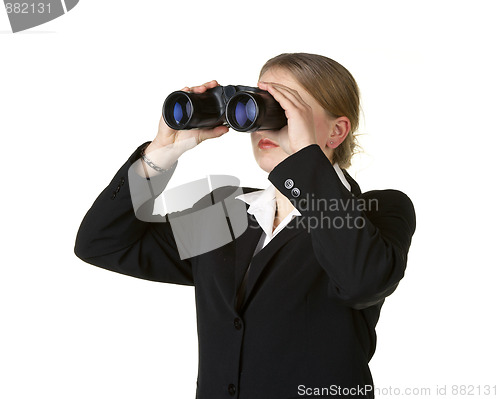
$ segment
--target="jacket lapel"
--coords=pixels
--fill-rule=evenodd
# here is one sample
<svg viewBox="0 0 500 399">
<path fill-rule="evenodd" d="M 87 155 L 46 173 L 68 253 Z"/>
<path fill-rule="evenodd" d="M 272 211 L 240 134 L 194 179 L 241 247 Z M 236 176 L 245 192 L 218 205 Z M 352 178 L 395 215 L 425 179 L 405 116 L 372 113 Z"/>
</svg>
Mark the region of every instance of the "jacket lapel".
<svg viewBox="0 0 500 399">
<path fill-rule="evenodd" d="M 251 261 L 257 245 L 262 235 L 263 231 L 258 223 L 252 215 L 247 214 L 248 222 L 248 226 L 245 232 L 235 240 L 235 269 L 234 292 L 233 298 L 236 298 L 237 293 L 241 284 L 247 268 Z"/>
<path fill-rule="evenodd" d="M 258 285 L 259 280 L 264 277 L 263 274 L 266 266 L 285 244 L 295 236 L 300 233 L 306 231 L 304 227 L 296 222 L 301 219 L 301 215 L 295 218 L 281 231 L 254 257 L 253 256 L 256 247 L 262 235 L 263 231 L 253 215 L 248 215 L 248 228 L 235 242 L 235 271 L 234 302 L 235 308 L 237 294 L 247 269 L 251 263 L 245 286 L 245 295 L 240 310 L 243 309 L 251 298 Z M 360 188 L 356 181 L 344 170 L 342 170 L 347 180 L 351 186 L 351 191 L 357 198 L 361 193 Z M 247 191 L 254 191 L 253 188 Z"/>
<path fill-rule="evenodd" d="M 346 179 L 350 185 L 351 187 L 351 193 L 357 197 L 359 197 L 361 194 L 361 190 L 357 182 L 350 176 L 346 170 L 342 169 L 342 171 Z"/>
<path fill-rule="evenodd" d="M 297 225 L 292 221 L 288 226 L 281 231 L 260 251 L 254 257 L 249 259 L 247 264 L 251 263 L 245 286 L 245 296 L 241 308 L 242 310 L 248 301 L 250 300 L 255 291 L 259 281 L 264 277 L 265 273 L 263 273 L 267 265 L 285 244 L 295 236 L 301 232 L 306 230 L 302 227 Z"/>
</svg>

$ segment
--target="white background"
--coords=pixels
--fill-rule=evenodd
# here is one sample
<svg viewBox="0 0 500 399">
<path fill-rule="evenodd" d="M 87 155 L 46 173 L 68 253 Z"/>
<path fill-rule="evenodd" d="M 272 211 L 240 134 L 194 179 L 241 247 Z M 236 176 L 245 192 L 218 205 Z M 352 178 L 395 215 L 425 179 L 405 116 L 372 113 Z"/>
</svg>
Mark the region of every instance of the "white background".
<svg viewBox="0 0 500 399">
<path fill-rule="evenodd" d="M 326 55 L 346 66 L 356 78 L 362 94 L 364 120 L 359 131 L 364 154 L 357 156 L 350 171 L 363 190 L 391 188 L 402 190 L 413 200 L 417 215 L 417 229 L 410 252 L 406 275 L 395 293 L 385 302 L 377 329 L 379 346 L 370 366 L 378 389 L 447 386 L 449 398 L 453 384 L 496 385 L 500 397 L 498 326 L 498 190 L 499 98 L 498 21 L 495 1 L 254 1 L 250 2 L 82 0 L 68 15 L 23 33 L 10 34 L 6 12 L 0 11 L 0 134 L 2 153 L 0 321 L 0 397 L 9 399 L 194 398 L 197 369 L 197 343 L 193 288 L 143 281 L 84 264 L 72 252 L 78 224 L 93 201 L 136 147 L 155 136 L 163 100 L 172 90 L 216 79 L 222 84 L 255 85 L 260 67 L 268 58 L 283 52 L 302 51 Z M 242 185 L 267 187 L 266 175 L 253 162 L 248 134 L 232 132 L 222 138 L 206 142 L 181 158 L 175 179 L 186 181 L 213 173 L 230 173 L 241 178 Z"/>
</svg>

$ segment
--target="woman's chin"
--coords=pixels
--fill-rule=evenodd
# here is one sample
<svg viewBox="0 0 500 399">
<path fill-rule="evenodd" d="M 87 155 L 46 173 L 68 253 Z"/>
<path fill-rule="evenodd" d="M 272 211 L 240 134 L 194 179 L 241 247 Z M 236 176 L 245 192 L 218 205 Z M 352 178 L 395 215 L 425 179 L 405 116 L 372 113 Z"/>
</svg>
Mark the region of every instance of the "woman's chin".
<svg viewBox="0 0 500 399">
<path fill-rule="evenodd" d="M 260 168 L 266 172 L 269 173 L 275 168 L 273 167 L 277 165 L 270 165 L 264 164 L 266 165 L 259 164 Z"/>
<path fill-rule="evenodd" d="M 285 157 L 278 159 L 277 157 L 265 156 L 259 156 L 258 160 L 257 158 L 256 160 L 260 168 L 269 174 Z"/>
</svg>

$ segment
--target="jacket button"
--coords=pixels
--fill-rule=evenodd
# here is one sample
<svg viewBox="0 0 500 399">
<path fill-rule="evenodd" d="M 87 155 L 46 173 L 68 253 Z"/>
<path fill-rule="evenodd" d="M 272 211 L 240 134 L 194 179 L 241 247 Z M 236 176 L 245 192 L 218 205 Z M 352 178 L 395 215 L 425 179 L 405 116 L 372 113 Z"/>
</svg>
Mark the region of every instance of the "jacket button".
<svg viewBox="0 0 500 399">
<path fill-rule="evenodd" d="M 294 186 L 294 183 L 292 179 L 287 179 L 284 183 L 285 188 L 290 189 Z"/>
<path fill-rule="evenodd" d="M 233 384 L 229 384 L 228 387 L 228 392 L 231 396 L 235 395 L 236 391 L 236 386 Z"/>
<path fill-rule="evenodd" d="M 300 194 L 300 189 L 296 187 L 292 189 L 291 193 L 293 197 L 298 197 Z"/>
<path fill-rule="evenodd" d="M 111 198 L 113 201 L 116 197 L 116 192 L 114 192 L 111 197 Z"/>
<path fill-rule="evenodd" d="M 125 179 L 122 177 L 120 180 L 120 184 L 122 187 L 125 183 Z"/>
<path fill-rule="evenodd" d="M 120 191 L 121 187 L 122 186 L 118 185 L 115 191 L 117 193 Z"/>
<path fill-rule="evenodd" d="M 238 330 L 240 330 L 242 328 L 242 324 L 240 319 L 239 318 L 235 318 L 234 321 L 234 327 Z"/>
</svg>

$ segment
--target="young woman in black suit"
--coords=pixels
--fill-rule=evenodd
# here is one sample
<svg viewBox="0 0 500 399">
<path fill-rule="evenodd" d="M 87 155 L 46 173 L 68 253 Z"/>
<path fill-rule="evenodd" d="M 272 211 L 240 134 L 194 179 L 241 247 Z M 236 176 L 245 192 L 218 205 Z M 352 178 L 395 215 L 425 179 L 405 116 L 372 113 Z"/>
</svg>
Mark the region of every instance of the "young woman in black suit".
<svg viewBox="0 0 500 399">
<path fill-rule="evenodd" d="M 161 120 L 157 136 L 152 142 L 141 145 L 121 168 L 87 213 L 78 232 L 75 253 L 86 262 L 117 272 L 149 280 L 195 286 L 199 343 L 198 399 L 238 398 L 245 399 L 283 399 L 305 397 L 374 397 L 374 387 L 368 364 L 375 350 L 375 328 L 384 299 L 393 292 L 404 274 L 410 242 L 415 229 L 415 213 L 410 199 L 400 191 L 384 190 L 362 193 L 354 180 L 345 172 L 355 149 L 354 133 L 359 121 L 359 91 L 354 78 L 344 67 L 329 58 L 313 54 L 296 53 L 278 55 L 262 67 L 258 86 L 272 95 L 285 111 L 288 123 L 279 131 L 264 130 L 251 133 L 253 152 L 258 165 L 269 174 L 271 185 L 265 190 L 246 189 L 232 201 L 245 204 L 246 229 L 233 236 L 230 242 L 195 256 L 182 256 L 169 218 L 151 219 L 140 217 L 140 213 L 151 216 L 153 198 L 162 191 L 176 166 L 176 159 L 184 152 L 208 139 L 220 137 L 229 130 L 226 126 L 200 130 L 174 131 Z M 201 93 L 218 85 L 215 80 L 202 85 L 182 90 Z M 138 206 L 131 193 L 142 196 L 141 184 L 153 191 Z"/>
</svg>

